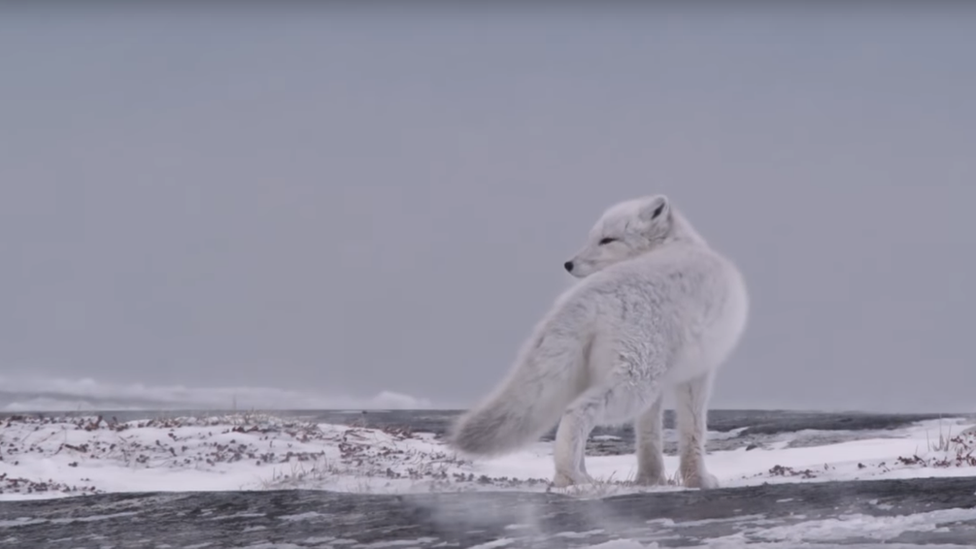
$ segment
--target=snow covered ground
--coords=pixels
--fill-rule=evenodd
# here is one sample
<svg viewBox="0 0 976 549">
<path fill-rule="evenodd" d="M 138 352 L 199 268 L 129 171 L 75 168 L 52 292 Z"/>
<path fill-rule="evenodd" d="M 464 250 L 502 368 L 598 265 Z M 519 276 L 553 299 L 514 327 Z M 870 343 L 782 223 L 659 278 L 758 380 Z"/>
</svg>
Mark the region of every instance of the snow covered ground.
<svg viewBox="0 0 976 549">
<path fill-rule="evenodd" d="M 0 420 L 0 500 L 56 497 L 111 492 L 257 490 L 289 488 L 318 489 L 362 493 L 390 493 L 495 490 L 547 491 L 552 472 L 551 443 L 540 443 L 520 452 L 499 459 L 469 461 L 458 457 L 433 435 L 395 428 L 377 429 L 342 425 L 309 423 L 259 414 L 238 414 L 214 417 L 162 417 L 142 421 L 120 422 L 104 417 L 45 418 L 17 416 Z M 958 419 L 920 422 L 904 429 L 887 432 L 885 438 L 865 438 L 809 447 L 789 447 L 789 438 L 758 448 L 741 447 L 709 453 L 708 465 L 724 487 L 772 483 L 944 476 L 976 476 L 976 431 Z M 587 468 L 598 482 L 565 490 L 570 496 L 595 497 L 639 491 L 681 490 L 680 486 L 638 487 L 629 482 L 636 473 L 636 459 L 632 455 L 588 456 Z M 665 456 L 669 472 L 676 471 L 677 457 Z M 735 436 L 734 432 L 714 436 Z"/>
</svg>

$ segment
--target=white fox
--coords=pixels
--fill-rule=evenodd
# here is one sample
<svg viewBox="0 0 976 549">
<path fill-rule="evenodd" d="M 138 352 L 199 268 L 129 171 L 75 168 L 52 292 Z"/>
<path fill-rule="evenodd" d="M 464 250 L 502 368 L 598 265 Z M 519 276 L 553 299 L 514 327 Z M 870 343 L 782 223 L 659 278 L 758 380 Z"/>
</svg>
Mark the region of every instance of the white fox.
<svg viewBox="0 0 976 549">
<path fill-rule="evenodd" d="M 742 274 L 732 262 L 714 251 L 662 194 L 626 201 L 610 207 L 592 229 L 585 247 L 564 267 L 581 281 L 561 295 L 524 345 L 506 379 L 485 401 L 460 417 L 448 435 L 450 445 L 468 455 L 495 456 L 511 452 L 536 441 L 561 418 L 555 437 L 553 486 L 561 487 L 593 481 L 584 468 L 585 441 L 596 424 L 617 424 L 636 419 L 638 484 L 660 484 L 666 482 L 662 449 L 662 400 L 665 387 L 672 390 L 676 398 L 676 422 L 679 435 L 680 476 L 685 487 L 716 488 L 719 482 L 705 467 L 706 412 L 715 372 L 736 347 L 748 321 L 748 297 Z"/>
</svg>

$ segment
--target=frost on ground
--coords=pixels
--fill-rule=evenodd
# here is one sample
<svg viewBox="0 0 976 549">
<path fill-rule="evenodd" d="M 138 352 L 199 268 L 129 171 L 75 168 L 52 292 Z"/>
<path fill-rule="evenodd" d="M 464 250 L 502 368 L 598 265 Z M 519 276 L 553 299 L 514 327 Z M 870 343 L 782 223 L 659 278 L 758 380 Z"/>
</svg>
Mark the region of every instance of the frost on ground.
<svg viewBox="0 0 976 549">
<path fill-rule="evenodd" d="M 685 545 L 690 549 L 701 547 L 723 548 L 760 547 L 771 549 L 793 549 L 805 547 L 824 547 L 824 543 L 837 543 L 846 548 L 867 547 L 877 547 L 879 543 L 891 548 L 920 546 L 914 543 L 897 543 L 897 539 L 906 534 L 931 534 L 946 530 L 946 525 L 960 522 L 976 520 L 976 509 L 946 509 L 900 516 L 873 516 L 861 514 L 847 514 L 832 518 L 801 521 L 789 524 L 764 524 L 761 520 L 744 527 L 735 534 L 710 539 L 707 545 Z M 633 540 L 614 540 L 600 544 L 590 545 L 588 549 L 660 549 L 657 542 L 643 543 Z M 695 528 L 709 521 L 692 521 L 676 524 L 672 521 L 650 521 L 650 523 L 666 522 L 676 532 L 686 528 Z M 925 548 L 950 547 L 957 548 L 961 546 L 925 543 Z M 860 544 L 851 540 L 862 540 Z"/>
<path fill-rule="evenodd" d="M 843 515 L 836 518 L 802 521 L 787 525 L 772 525 L 756 524 L 745 527 L 736 534 L 709 539 L 707 545 L 684 544 L 688 549 L 703 547 L 720 548 L 760 547 L 770 549 L 794 549 L 808 547 L 824 547 L 825 542 L 841 544 L 846 548 L 876 547 L 880 544 L 892 548 L 918 548 L 919 544 L 899 543 L 895 540 L 906 534 L 928 534 L 945 531 L 945 525 L 976 519 L 976 509 L 948 509 L 893 517 L 878 517 L 860 514 Z M 636 540 L 621 539 L 590 545 L 587 549 L 661 549 L 660 545 L 654 541 L 643 543 Z M 708 521 L 691 521 L 680 524 L 669 524 L 679 532 L 682 528 L 694 528 Z M 925 548 L 933 549 L 944 547 L 957 548 L 961 545 L 947 545 L 925 542 Z M 505 547 L 500 544 L 494 547 Z"/>
<path fill-rule="evenodd" d="M 402 428 L 374 429 L 342 425 L 306 423 L 257 414 L 236 414 L 227 416 L 164 418 L 124 423 L 105 417 L 44 418 L 18 415 L 0 421 L 0 499 L 16 499 L 88 494 L 106 492 L 252 490 L 293 488 L 382 493 L 476 490 L 550 490 L 551 443 L 540 443 L 504 458 L 472 461 L 458 457 L 433 435 Z M 725 487 L 777 482 L 798 482 L 934 476 L 976 476 L 976 431 L 935 435 L 944 427 L 937 422 L 924 422 L 881 438 L 855 440 L 813 447 L 790 447 L 787 440 L 765 448 L 743 447 L 709 454 L 708 465 Z M 631 483 L 637 465 L 633 455 L 588 456 L 587 467 L 598 483 L 564 490 L 571 495 L 593 497 L 644 490 L 678 490 L 679 486 L 640 488 Z M 666 456 L 668 471 L 676 471 L 677 457 Z"/>
<path fill-rule="evenodd" d="M 0 422 L 0 498 L 66 495 L 109 492 L 150 491 L 241 490 L 303 488 L 361 492 L 375 491 L 390 492 L 448 489 L 483 485 L 521 487 L 543 484 L 541 479 L 503 479 L 476 475 L 468 462 L 458 459 L 430 434 L 416 434 L 407 429 L 374 429 L 283 420 L 272 416 L 243 414 L 230 416 L 169 418 L 121 423 L 105 417 L 51 418 L 15 416 Z"/>
</svg>

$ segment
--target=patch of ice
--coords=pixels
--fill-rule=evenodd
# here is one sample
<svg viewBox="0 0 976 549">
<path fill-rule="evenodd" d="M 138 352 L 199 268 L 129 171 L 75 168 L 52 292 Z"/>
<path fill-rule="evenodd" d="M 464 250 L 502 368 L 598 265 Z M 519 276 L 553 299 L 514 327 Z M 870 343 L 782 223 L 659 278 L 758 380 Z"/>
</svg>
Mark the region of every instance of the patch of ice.
<svg viewBox="0 0 976 549">
<path fill-rule="evenodd" d="M 573 539 L 579 539 L 589 537 L 603 533 L 605 531 L 602 529 L 597 529 L 589 531 L 581 532 L 570 532 L 572 531 L 560 532 L 553 535 L 556 537 L 566 538 Z"/>
<path fill-rule="evenodd" d="M 976 509 L 946 509 L 900 516 L 885 516 L 879 517 L 860 514 L 846 515 L 836 518 L 823 519 L 767 528 L 749 533 L 750 536 L 772 541 L 793 542 L 828 541 L 843 541 L 852 538 L 867 538 L 882 541 L 892 540 L 908 532 L 933 532 L 941 525 L 954 522 L 976 520 Z"/>
<path fill-rule="evenodd" d="M 500 539 L 472 546 L 468 549 L 497 549 L 506 547 L 514 543 L 515 539 L 504 538 L 500 538 Z"/>
<path fill-rule="evenodd" d="M 294 515 L 285 515 L 277 517 L 279 520 L 292 521 L 301 521 L 314 519 L 326 516 L 317 512 L 306 512 Z"/>
<path fill-rule="evenodd" d="M 622 539 L 620 540 L 611 540 L 598 544 L 589 546 L 589 549 L 659 549 L 659 544 L 655 542 L 648 544 L 643 544 L 637 541 Z"/>
</svg>

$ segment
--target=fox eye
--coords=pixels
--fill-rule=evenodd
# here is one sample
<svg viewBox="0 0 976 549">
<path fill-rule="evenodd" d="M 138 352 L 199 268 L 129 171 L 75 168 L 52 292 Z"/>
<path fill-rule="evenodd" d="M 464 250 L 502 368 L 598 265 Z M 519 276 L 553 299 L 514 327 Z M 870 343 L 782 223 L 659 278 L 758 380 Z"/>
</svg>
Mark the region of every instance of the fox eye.
<svg viewBox="0 0 976 549">
<path fill-rule="evenodd" d="M 603 245 L 611 243 L 618 240 L 617 238 L 607 237 L 605 237 L 599 241 L 599 245 Z"/>
</svg>

